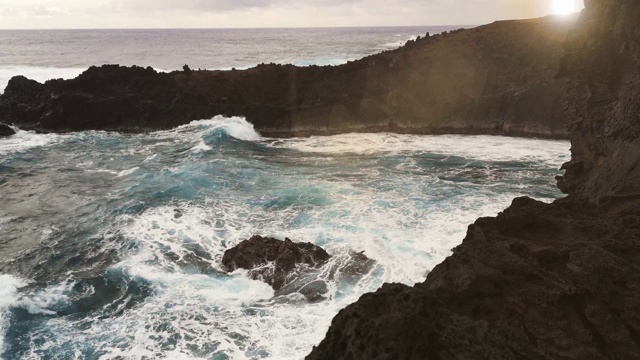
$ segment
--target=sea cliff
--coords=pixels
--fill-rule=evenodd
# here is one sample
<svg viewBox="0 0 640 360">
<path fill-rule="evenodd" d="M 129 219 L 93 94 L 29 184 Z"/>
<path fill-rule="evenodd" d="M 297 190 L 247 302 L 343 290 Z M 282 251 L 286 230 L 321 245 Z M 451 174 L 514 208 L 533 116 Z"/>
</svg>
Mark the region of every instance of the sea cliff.
<svg viewBox="0 0 640 360">
<path fill-rule="evenodd" d="M 282 137 L 335 134 L 349 132 L 391 132 L 421 134 L 492 134 L 557 138 L 566 138 L 565 117 L 567 81 L 554 79 L 562 52 L 562 43 L 573 24 L 573 19 L 550 17 L 535 20 L 505 21 L 440 35 L 424 36 L 400 48 L 339 66 L 309 67 L 269 64 L 245 70 L 215 71 L 190 70 L 161 73 L 149 68 L 110 65 L 90 68 L 75 79 L 47 81 L 44 85 L 17 75 L 12 79 L 0 98 L 0 121 L 43 132 L 62 132 L 88 130 L 110 130 L 132 132 L 165 129 L 217 115 L 244 116 L 264 135 Z"/>
<path fill-rule="evenodd" d="M 568 79 L 568 113 L 572 143 L 572 160 L 564 166 L 566 175 L 558 179 L 560 188 L 570 195 L 549 205 L 525 197 L 516 199 L 511 206 L 495 218 L 481 218 L 471 225 L 462 244 L 455 248 L 452 255 L 428 274 L 426 281 L 411 287 L 399 284 L 388 284 L 343 310 L 335 317 L 325 338 L 307 359 L 640 359 L 640 195 L 640 76 L 640 3 L 636 0 L 587 0 L 576 28 L 568 37 L 558 76 Z"/>
</svg>

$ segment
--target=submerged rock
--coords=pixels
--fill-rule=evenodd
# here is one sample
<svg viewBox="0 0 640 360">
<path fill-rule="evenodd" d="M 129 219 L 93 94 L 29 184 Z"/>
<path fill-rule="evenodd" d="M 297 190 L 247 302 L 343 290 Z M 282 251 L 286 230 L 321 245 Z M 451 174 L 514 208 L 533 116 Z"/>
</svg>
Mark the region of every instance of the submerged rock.
<svg viewBox="0 0 640 360">
<path fill-rule="evenodd" d="M 376 261 L 367 257 L 364 253 L 364 251 L 360 252 L 350 252 L 349 256 L 350 256 L 349 260 L 343 267 L 339 269 L 341 273 L 352 276 L 364 275 L 370 272 L 373 268 L 376 263 Z"/>
<path fill-rule="evenodd" d="M 262 237 L 257 235 L 224 252 L 222 263 L 230 272 L 239 269 L 250 270 L 250 275 L 255 279 L 260 279 L 272 286 L 276 290 L 280 290 L 299 264 L 303 264 L 314 267 L 327 261 L 331 257 L 325 250 L 310 243 L 295 243 L 287 238 L 283 241 L 274 238 Z"/>
<path fill-rule="evenodd" d="M 249 276 L 256 280 L 261 280 L 272 286 L 277 296 L 301 293 L 309 302 L 318 302 L 326 299 L 325 295 L 328 291 L 327 281 L 345 281 L 355 283 L 372 270 L 376 262 L 366 256 L 361 252 L 352 252 L 333 257 L 323 249 L 310 243 L 295 243 L 286 237 L 284 241 L 272 238 L 257 236 L 251 238 L 224 252 L 222 263 L 229 272 L 239 269 L 249 270 Z M 330 259 L 336 260 L 327 265 Z"/>
<path fill-rule="evenodd" d="M 367 257 L 363 252 L 351 252 L 332 256 L 330 260 L 321 267 L 309 268 L 290 277 L 286 283 L 276 292 L 275 296 L 286 295 L 293 293 L 301 293 L 310 302 L 317 302 L 326 300 L 326 295 L 329 290 L 328 282 L 344 284 L 345 283 L 354 285 L 373 270 L 376 261 Z"/>
<path fill-rule="evenodd" d="M 15 134 L 15 132 L 12 128 L 7 125 L 0 123 L 0 137 L 7 137 Z"/>
</svg>

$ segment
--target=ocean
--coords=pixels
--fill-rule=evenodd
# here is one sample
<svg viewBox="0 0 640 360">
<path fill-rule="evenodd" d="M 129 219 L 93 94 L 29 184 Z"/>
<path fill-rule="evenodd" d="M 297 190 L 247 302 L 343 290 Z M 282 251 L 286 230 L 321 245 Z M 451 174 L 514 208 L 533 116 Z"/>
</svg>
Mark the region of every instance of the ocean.
<svg viewBox="0 0 640 360">
<path fill-rule="evenodd" d="M 9 79 L 18 74 L 40 81 L 52 78 L 73 78 L 92 65 L 110 64 L 150 66 L 160 71 L 181 70 L 186 63 L 193 69 L 225 70 L 233 68 L 242 69 L 265 63 L 293 64 L 302 66 L 313 65 L 337 65 L 383 51 L 397 48 L 418 36 L 423 36 L 428 32 L 433 34 L 460 28 L 465 26 L 427 26 L 421 27 L 338 28 L 280 29 L 195 29 L 173 30 L 0 30 L 0 93 L 4 90 Z"/>
<path fill-rule="evenodd" d="M 528 196 L 547 202 L 562 197 L 553 180 L 561 164 L 569 159 L 570 142 L 490 136 L 358 134 L 286 139 L 262 138 L 245 119 L 217 117 L 195 121 L 175 129 L 144 134 L 126 134 L 91 131 L 68 134 L 38 134 L 17 129 L 17 134 L 0 142 L 0 359 L 301 359 L 322 340 L 336 312 L 387 282 L 417 284 L 461 242 L 469 225 L 480 216 L 494 216 L 509 205 L 513 197 Z M 185 62 L 192 68 L 220 69 L 249 67 L 260 63 L 337 64 L 398 46 L 419 35 L 452 28 L 414 28 L 225 30 L 150 30 L 0 31 L 0 72 L 0 88 L 14 75 L 21 74 L 40 80 L 75 76 L 88 66 L 106 63 L 135 64 L 163 70 L 179 69 Z M 299 293 L 276 292 L 263 282 L 251 280 L 243 270 L 226 275 L 220 261 L 225 250 L 256 234 L 317 244 L 334 257 L 308 280 L 326 283 L 325 301 L 310 303 Z M 377 264 L 363 276 L 342 276 L 340 271 L 353 253 L 362 251 Z"/>
</svg>

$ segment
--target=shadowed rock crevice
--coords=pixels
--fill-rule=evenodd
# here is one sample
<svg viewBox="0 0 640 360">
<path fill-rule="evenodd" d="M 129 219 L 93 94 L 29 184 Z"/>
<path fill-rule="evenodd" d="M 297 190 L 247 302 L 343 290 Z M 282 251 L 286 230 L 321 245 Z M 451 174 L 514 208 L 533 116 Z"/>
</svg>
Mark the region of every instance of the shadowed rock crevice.
<svg viewBox="0 0 640 360">
<path fill-rule="evenodd" d="M 15 132 L 12 128 L 7 125 L 3 124 L 0 123 L 0 137 L 7 137 L 15 134 Z"/>
</svg>

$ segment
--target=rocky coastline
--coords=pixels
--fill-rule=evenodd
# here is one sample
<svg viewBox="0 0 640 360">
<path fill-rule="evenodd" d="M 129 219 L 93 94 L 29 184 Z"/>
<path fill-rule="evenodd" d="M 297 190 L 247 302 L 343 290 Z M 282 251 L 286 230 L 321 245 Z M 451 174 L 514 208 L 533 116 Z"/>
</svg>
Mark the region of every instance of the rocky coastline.
<svg viewBox="0 0 640 360">
<path fill-rule="evenodd" d="M 640 3 L 636 0 L 587 1 L 576 28 L 568 37 L 558 76 L 568 78 L 568 112 L 572 145 L 572 160 L 564 166 L 566 173 L 557 183 L 568 196 L 549 205 L 527 198 L 516 199 L 511 206 L 495 218 L 482 218 L 470 226 L 466 237 L 449 258 L 428 274 L 426 281 L 411 287 L 399 284 L 388 284 L 343 310 L 335 317 L 325 338 L 307 359 L 640 359 L 640 184 Z"/>
<path fill-rule="evenodd" d="M 246 117 L 262 135 L 277 137 L 289 137 L 336 134 L 350 132 L 391 132 L 413 134 L 486 134 L 556 138 L 567 138 L 565 117 L 567 80 L 554 80 L 562 52 L 562 43 L 573 24 L 573 19 L 549 17 L 534 20 L 502 21 L 472 29 L 422 37 L 396 50 L 385 52 L 339 66 L 309 67 L 269 64 L 245 70 L 215 71 L 190 70 L 161 73 L 149 68 L 108 65 L 90 68 L 75 79 L 47 81 L 44 85 L 18 75 L 11 79 L 0 99 L 0 121 L 40 132 L 64 132 L 88 130 L 107 130 L 129 132 L 141 132 L 172 128 L 194 120 L 210 118 L 217 115 Z"/>
<path fill-rule="evenodd" d="M 569 22 L 555 18 L 502 22 L 442 36 L 421 39 L 397 50 L 373 56 L 341 66 L 301 68 L 289 65 L 263 65 L 249 70 L 158 72 L 150 68 L 110 66 L 92 67 L 74 80 L 54 80 L 41 84 L 23 77 L 14 77 L 0 99 L 0 121 L 43 132 L 98 130 L 133 132 L 166 129 L 213 115 L 244 116 L 264 135 L 284 137 L 379 131 L 422 134 L 457 133 L 572 138 L 572 160 L 563 166 L 567 173 L 558 179 L 558 186 L 569 196 L 550 204 L 521 197 L 495 218 L 481 218 L 471 225 L 462 244 L 415 287 L 390 283 L 341 311 L 334 319 L 325 339 L 306 358 L 312 359 L 640 359 L 640 145 L 640 3 L 636 0 L 590 0 L 571 33 Z M 269 241 L 280 252 L 281 242 L 260 238 L 257 242 Z M 307 297 L 311 300 L 321 299 L 321 288 Z M 229 258 L 227 267 L 232 271 L 240 261 Z M 271 285 L 285 285 L 283 272 Z M 290 270 L 296 261 L 290 260 L 278 270 Z M 252 270 L 263 262 L 245 266 Z"/>
</svg>

